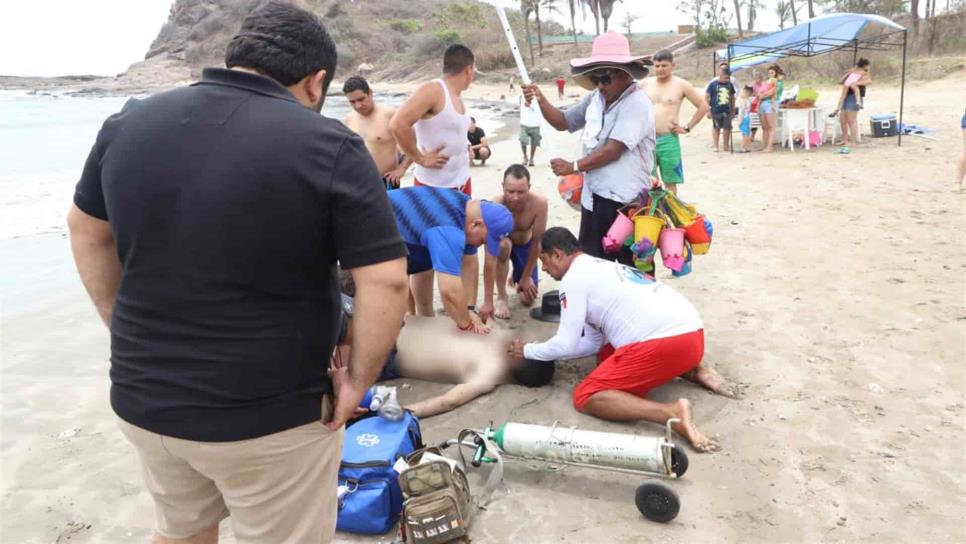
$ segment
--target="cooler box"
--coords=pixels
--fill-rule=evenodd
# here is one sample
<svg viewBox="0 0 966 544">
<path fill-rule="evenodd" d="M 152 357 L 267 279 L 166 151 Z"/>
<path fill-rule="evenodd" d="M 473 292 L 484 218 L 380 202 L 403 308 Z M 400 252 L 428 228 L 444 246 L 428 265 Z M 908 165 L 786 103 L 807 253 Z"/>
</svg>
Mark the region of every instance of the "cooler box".
<svg viewBox="0 0 966 544">
<path fill-rule="evenodd" d="M 898 124 L 896 114 L 890 114 L 878 114 L 872 115 L 870 121 L 872 137 L 883 137 L 896 136 L 898 133 Z"/>
</svg>

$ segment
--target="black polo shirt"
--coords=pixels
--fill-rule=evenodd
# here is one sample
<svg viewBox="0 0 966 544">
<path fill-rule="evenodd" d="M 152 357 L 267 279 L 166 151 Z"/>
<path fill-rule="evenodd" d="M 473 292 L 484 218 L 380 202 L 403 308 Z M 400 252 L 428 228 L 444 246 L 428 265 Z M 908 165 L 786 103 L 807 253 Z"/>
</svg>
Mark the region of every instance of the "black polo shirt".
<svg viewBox="0 0 966 544">
<path fill-rule="evenodd" d="M 406 255 L 381 178 L 361 139 L 341 124 L 300 105 L 286 88 L 266 77 L 238 71 L 208 68 L 199 83 L 128 103 L 104 123 L 86 163 L 74 197 L 75 204 L 87 214 L 110 222 L 123 269 L 111 323 L 111 403 L 119 417 L 144 429 L 179 438 L 216 442 L 253 438 L 320 420 L 322 394 L 332 391 L 326 372 L 336 333 L 341 306 L 336 271 L 337 259 L 346 268 L 370 265 Z"/>
</svg>

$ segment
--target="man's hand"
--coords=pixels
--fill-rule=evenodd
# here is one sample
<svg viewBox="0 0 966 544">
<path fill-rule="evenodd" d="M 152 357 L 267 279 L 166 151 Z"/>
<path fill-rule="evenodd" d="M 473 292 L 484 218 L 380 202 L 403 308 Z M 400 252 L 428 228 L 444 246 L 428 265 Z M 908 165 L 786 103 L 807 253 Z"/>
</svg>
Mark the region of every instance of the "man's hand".
<svg viewBox="0 0 966 544">
<path fill-rule="evenodd" d="M 432 151 L 426 151 L 422 153 L 422 156 L 418 164 L 426 168 L 431 168 L 438 169 L 443 167 L 449 159 L 449 156 L 441 153 L 445 146 L 446 145 L 442 144 Z"/>
<path fill-rule="evenodd" d="M 406 168 L 401 165 L 395 169 L 389 171 L 384 174 L 385 179 L 388 181 L 393 188 L 400 188 L 401 180 L 404 176 L 406 172 Z"/>
<path fill-rule="evenodd" d="M 470 325 L 468 329 L 465 329 L 465 332 L 469 332 L 477 334 L 490 334 L 490 329 L 484 323 L 480 316 L 471 310 L 469 313 Z"/>
<path fill-rule="evenodd" d="M 556 158 L 552 159 L 550 163 L 553 173 L 558 176 L 565 176 L 573 173 L 573 165 L 572 161 L 568 161 L 564 159 Z"/>
<path fill-rule="evenodd" d="M 671 133 L 680 135 L 681 134 L 685 134 L 688 132 L 676 121 L 671 121 L 670 124 L 671 129 L 670 130 Z"/>
<path fill-rule="evenodd" d="M 327 428 L 333 431 L 337 431 L 351 418 L 360 416 L 367 411 L 359 406 L 367 390 L 355 387 L 349 379 L 348 367 L 330 368 L 328 373 L 332 382 L 334 394 L 334 408 L 331 420 L 325 424 Z"/>
<path fill-rule="evenodd" d="M 511 359 L 517 361 L 522 361 L 524 358 L 524 341 L 521 339 L 513 339 L 508 348 L 508 353 Z"/>
<path fill-rule="evenodd" d="M 542 100 L 545 100 L 544 96 L 538 86 L 534 84 L 529 85 L 522 85 L 521 87 L 526 102 L 528 107 L 532 100 L 536 99 L 538 103 Z"/>
<path fill-rule="evenodd" d="M 484 302 L 478 309 L 479 316 L 483 323 L 486 323 L 493 316 L 494 310 L 494 306 L 492 300 Z"/>
<path fill-rule="evenodd" d="M 538 289 L 530 275 L 525 275 L 521 279 L 516 288 L 517 293 L 524 305 L 527 305 L 537 298 L 538 293 Z"/>
</svg>

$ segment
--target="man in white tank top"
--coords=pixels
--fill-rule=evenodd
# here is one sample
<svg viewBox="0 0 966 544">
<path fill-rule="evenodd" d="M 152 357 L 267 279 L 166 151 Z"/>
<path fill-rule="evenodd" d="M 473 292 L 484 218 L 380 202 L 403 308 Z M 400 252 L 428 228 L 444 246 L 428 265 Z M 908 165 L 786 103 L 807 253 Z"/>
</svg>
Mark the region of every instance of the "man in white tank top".
<svg viewBox="0 0 966 544">
<path fill-rule="evenodd" d="M 459 190 L 471 196 L 472 190 L 467 149 L 467 134 L 470 123 L 470 115 L 461 98 L 461 93 L 469 87 L 474 78 L 474 54 L 465 45 L 455 44 L 447 47 L 443 57 L 443 73 L 441 78 L 420 85 L 396 112 L 390 122 L 390 127 L 400 149 L 416 164 L 414 186 L 425 185 Z M 469 308 L 475 309 L 478 287 L 479 263 L 477 255 L 464 256 L 462 278 Z M 431 291 L 433 280 L 432 270 L 412 276 L 412 282 Z"/>
</svg>

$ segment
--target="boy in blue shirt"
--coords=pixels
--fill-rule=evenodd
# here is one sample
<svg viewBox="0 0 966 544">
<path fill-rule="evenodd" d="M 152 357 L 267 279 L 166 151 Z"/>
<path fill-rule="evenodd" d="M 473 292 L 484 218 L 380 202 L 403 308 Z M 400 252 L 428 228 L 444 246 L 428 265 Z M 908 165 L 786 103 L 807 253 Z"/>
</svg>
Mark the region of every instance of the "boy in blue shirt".
<svg viewBox="0 0 966 544">
<path fill-rule="evenodd" d="M 724 151 L 731 151 L 732 119 L 735 115 L 735 102 L 736 90 L 730 79 L 730 69 L 723 64 L 719 69 L 718 79 L 711 81 L 706 90 L 706 97 L 711 107 L 711 111 L 709 115 L 713 122 L 712 134 L 714 151 L 719 151 L 719 136 L 723 131 Z"/>
</svg>

